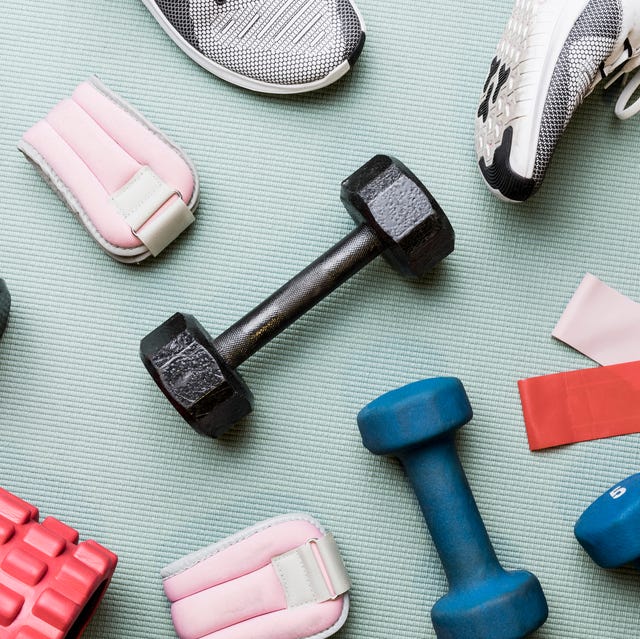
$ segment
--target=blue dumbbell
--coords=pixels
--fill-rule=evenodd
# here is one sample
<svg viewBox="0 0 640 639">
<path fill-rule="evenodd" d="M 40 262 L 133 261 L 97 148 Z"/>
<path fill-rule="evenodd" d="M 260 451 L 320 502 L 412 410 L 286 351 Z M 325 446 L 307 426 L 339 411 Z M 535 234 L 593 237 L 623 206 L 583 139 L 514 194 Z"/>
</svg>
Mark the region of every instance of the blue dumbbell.
<svg viewBox="0 0 640 639">
<path fill-rule="evenodd" d="M 9 315 L 11 300 L 10 295 L 4 280 L 0 279 L 0 335 L 1 337 L 6 327 Z"/>
<path fill-rule="evenodd" d="M 609 489 L 586 509 L 576 524 L 574 531 L 579 542 L 596 563 L 605 568 L 616 568 L 629 564 L 640 570 L 640 474 L 635 474 Z"/>
<path fill-rule="evenodd" d="M 523 639 L 544 623 L 548 615 L 547 603 L 539 581 L 534 575 L 526 571 L 506 572 L 498 561 L 456 452 L 454 433 L 472 418 L 472 409 L 462 383 L 457 378 L 435 378 L 414 383 L 383 395 L 365 407 L 358 415 L 358 423 L 364 444 L 373 454 L 395 456 L 400 459 L 413 486 L 448 579 L 450 591 L 433 606 L 431 614 L 437 637 L 441 639 Z"/>
</svg>

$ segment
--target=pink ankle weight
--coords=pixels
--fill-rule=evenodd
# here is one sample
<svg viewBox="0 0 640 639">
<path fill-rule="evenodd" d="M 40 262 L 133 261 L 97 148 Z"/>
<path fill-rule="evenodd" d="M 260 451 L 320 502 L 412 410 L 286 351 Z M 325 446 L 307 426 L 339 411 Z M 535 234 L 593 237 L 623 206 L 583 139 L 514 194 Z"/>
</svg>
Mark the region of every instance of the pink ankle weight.
<svg viewBox="0 0 640 639">
<path fill-rule="evenodd" d="M 175 562 L 162 571 L 164 591 L 171 602 L 173 622 L 179 639 L 323 639 L 337 632 L 346 620 L 349 608 L 348 590 L 351 585 L 333 537 L 325 532 L 318 522 L 306 515 L 292 514 L 265 521 L 220 542 Z"/>
<path fill-rule="evenodd" d="M 141 115 L 97 80 L 93 78 L 77 87 L 70 99 L 64 100 L 54 107 L 48 115 L 25 133 L 18 147 L 35 166 L 68 207 L 74 212 L 90 234 L 111 257 L 122 262 L 139 262 L 152 255 L 158 255 L 194 221 L 193 212 L 198 204 L 199 186 L 195 169 L 184 153 Z"/>
</svg>

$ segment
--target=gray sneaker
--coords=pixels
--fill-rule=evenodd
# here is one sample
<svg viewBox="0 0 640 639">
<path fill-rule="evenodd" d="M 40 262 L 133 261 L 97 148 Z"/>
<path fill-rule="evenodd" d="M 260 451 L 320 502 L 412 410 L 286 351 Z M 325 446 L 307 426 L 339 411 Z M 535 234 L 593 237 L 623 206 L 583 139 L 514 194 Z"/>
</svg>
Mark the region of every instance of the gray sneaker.
<svg viewBox="0 0 640 639">
<path fill-rule="evenodd" d="M 631 79 L 616 105 L 616 114 L 624 120 L 640 112 L 640 102 L 629 104 L 640 84 L 640 75 L 630 76 L 640 68 L 640 0 L 516 0 L 513 12 L 491 65 L 476 118 L 476 149 L 480 171 L 491 192 L 501 199 L 516 202 L 527 200 L 541 185 L 559 141 L 579 105 L 602 80 L 609 84 L 624 74 Z"/>
<path fill-rule="evenodd" d="M 350 0 L 142 0 L 166 32 L 185 53 L 207 70 L 229 82 L 256 91 L 281 94 L 301 93 L 318 89 L 333 83 L 349 71 L 359 56 L 365 42 L 365 26 L 359 11 Z"/>
</svg>

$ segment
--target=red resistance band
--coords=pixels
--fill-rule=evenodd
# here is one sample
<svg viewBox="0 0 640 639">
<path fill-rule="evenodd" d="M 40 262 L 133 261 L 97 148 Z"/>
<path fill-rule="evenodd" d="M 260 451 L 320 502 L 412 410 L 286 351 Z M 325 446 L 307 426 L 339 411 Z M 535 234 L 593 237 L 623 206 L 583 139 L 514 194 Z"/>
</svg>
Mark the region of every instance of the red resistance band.
<svg viewBox="0 0 640 639">
<path fill-rule="evenodd" d="M 556 374 L 522 380 L 518 382 L 530 449 L 535 450 L 579 442 L 640 432 L 640 362 L 627 363 Z"/>
</svg>

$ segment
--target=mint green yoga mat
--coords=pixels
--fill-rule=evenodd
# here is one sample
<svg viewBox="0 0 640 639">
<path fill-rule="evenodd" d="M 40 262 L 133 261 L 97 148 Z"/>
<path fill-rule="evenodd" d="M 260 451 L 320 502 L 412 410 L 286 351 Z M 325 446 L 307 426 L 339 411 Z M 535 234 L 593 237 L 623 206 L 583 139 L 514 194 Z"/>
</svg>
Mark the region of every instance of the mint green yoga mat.
<svg viewBox="0 0 640 639">
<path fill-rule="evenodd" d="M 473 122 L 488 66 L 511 9 L 511 2 L 429 2 L 358 0 L 370 35 L 354 73 L 321 93 L 284 98 L 261 96 L 226 84 L 195 65 L 169 40 L 139 0 L 24 2 L 4 5 L 0 46 L 0 273 L 13 293 L 12 317 L 0 347 L 0 484 L 116 551 L 121 560 L 112 585 L 86 635 L 88 639 L 147 639 L 174 635 L 158 572 L 167 563 L 260 520 L 289 511 L 309 511 L 336 534 L 353 580 L 352 613 L 339 639 L 434 638 L 428 611 L 448 586 L 410 486 L 396 461 L 376 458 L 362 447 L 355 420 L 358 410 L 381 392 L 430 375 L 457 375 L 465 382 L 476 416 L 459 437 L 459 451 L 499 557 L 507 568 L 526 568 L 538 574 L 550 602 L 550 620 L 535 636 L 542 639 L 626 639 L 637 636 L 640 623 L 640 577 L 630 571 L 607 572 L 593 565 L 573 538 L 572 523 L 597 494 L 640 467 L 640 438 L 636 435 L 531 454 L 528 449 L 516 384 L 519 378 L 589 366 L 593 363 L 550 337 L 551 330 L 587 270 L 638 301 L 640 120 L 621 123 L 612 115 L 616 94 L 597 90 L 569 125 L 540 194 L 521 208 L 502 204 L 487 193 L 474 163 Z M 223 330 L 354 227 L 339 201 L 339 183 L 378 151 L 396 155 L 424 181 L 446 211 L 457 232 L 457 251 L 421 284 L 402 281 L 382 260 L 372 264 L 240 369 L 257 397 L 255 412 L 221 442 L 201 438 L 180 420 L 148 376 L 137 356 L 139 339 L 175 311 L 193 312 L 212 333 Z M 160 258 L 137 267 L 119 265 L 106 257 L 15 148 L 22 133 L 91 73 L 128 100 L 189 153 L 201 173 L 202 199 L 196 224 Z"/>
</svg>

